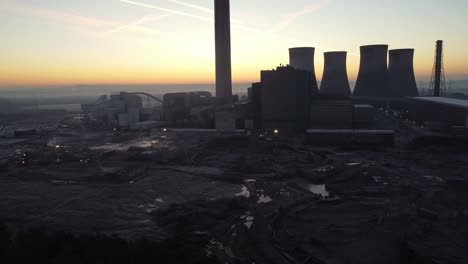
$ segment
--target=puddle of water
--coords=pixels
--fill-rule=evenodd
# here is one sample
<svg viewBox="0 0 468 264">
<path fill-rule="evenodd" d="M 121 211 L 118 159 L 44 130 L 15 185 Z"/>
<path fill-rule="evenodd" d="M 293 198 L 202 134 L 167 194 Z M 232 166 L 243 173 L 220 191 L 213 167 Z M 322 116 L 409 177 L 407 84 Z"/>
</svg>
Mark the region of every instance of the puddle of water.
<svg viewBox="0 0 468 264">
<path fill-rule="evenodd" d="M 51 183 L 58 184 L 75 184 L 79 182 L 74 181 L 66 181 L 54 180 L 52 181 L 51 182 Z"/>
<path fill-rule="evenodd" d="M 269 203 L 273 201 L 271 198 L 271 197 L 263 195 L 262 194 L 259 198 L 259 201 L 258 199 L 257 204 Z"/>
<path fill-rule="evenodd" d="M 243 186 L 242 189 L 243 190 L 239 193 L 235 194 L 235 196 L 241 197 L 250 198 L 250 192 L 246 186 Z"/>
<path fill-rule="evenodd" d="M 424 176 L 424 178 L 437 181 L 441 182 L 445 182 L 444 181 L 442 178 L 434 176 Z"/>
<path fill-rule="evenodd" d="M 249 229 L 250 229 L 254 222 L 255 218 L 256 217 L 251 216 L 248 216 L 248 218 L 247 216 L 245 220 L 247 221 L 243 224 Z"/>
<path fill-rule="evenodd" d="M 375 182 L 378 183 L 382 183 L 383 182 L 383 178 L 380 176 L 374 176 L 372 177 Z"/>
<path fill-rule="evenodd" d="M 322 184 L 323 185 L 315 185 L 311 184 L 313 185 L 309 185 L 308 190 L 313 193 L 322 196 L 322 198 L 327 198 L 331 195 L 330 194 L 326 189 L 326 185 Z"/>
<path fill-rule="evenodd" d="M 91 150 L 95 150 L 114 151 L 126 151 L 130 148 L 133 147 L 144 148 L 148 148 L 152 146 L 152 142 L 147 139 L 139 139 L 137 140 L 132 140 L 127 142 L 121 143 L 109 143 L 105 145 L 99 146 L 90 147 Z"/>
<path fill-rule="evenodd" d="M 318 172 L 325 173 L 332 171 L 334 168 L 334 166 L 330 165 L 326 165 L 315 169 L 314 170 Z"/>
</svg>

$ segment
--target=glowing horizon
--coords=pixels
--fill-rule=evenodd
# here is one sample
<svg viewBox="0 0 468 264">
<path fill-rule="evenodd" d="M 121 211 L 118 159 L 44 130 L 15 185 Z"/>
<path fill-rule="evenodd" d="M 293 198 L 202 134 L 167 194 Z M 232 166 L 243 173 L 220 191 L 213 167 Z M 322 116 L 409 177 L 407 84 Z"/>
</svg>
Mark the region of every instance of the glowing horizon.
<svg viewBox="0 0 468 264">
<path fill-rule="evenodd" d="M 213 84 L 215 79 L 214 50 L 213 0 L 103 0 L 98 2 L 87 0 L 63 3 L 57 0 L 45 0 L 40 2 L 29 0 L 0 0 L 0 33 L 4 38 L 0 52 L 0 87 L 71 85 L 139 85 L 162 84 Z M 418 80 L 427 80 L 431 74 L 436 39 L 445 40 L 445 71 L 448 79 L 468 79 L 468 56 L 467 47 L 468 37 L 460 33 L 468 21 L 463 12 L 464 1 L 452 0 L 443 2 L 432 0 L 426 1 L 416 0 L 411 3 L 404 1 L 363 0 L 357 5 L 344 0 L 298 0 L 289 2 L 260 0 L 254 2 L 247 0 L 231 0 L 232 18 L 232 45 L 233 79 L 234 83 L 248 83 L 260 81 L 260 71 L 276 68 L 280 64 L 288 64 L 288 48 L 298 46 L 316 47 L 315 63 L 317 79 L 321 80 L 323 68 L 323 52 L 335 50 L 348 50 L 348 75 L 350 80 L 355 80 L 359 69 L 359 46 L 380 43 L 388 44 L 390 49 L 415 48 L 415 72 Z M 432 12 L 440 13 L 447 18 L 435 23 L 424 15 Z"/>
</svg>

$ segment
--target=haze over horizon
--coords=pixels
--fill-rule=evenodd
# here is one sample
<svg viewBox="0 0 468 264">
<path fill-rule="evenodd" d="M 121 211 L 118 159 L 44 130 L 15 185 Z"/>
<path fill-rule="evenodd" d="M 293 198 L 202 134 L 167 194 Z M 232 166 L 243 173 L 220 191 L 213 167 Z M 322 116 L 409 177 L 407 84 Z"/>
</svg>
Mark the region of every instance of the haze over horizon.
<svg viewBox="0 0 468 264">
<path fill-rule="evenodd" d="M 3 37 L 0 52 L 0 87 L 31 86 L 55 86 L 89 84 L 97 85 L 172 84 L 213 83 L 215 78 L 213 7 L 213 0 L 103 0 L 99 1 L 21 0 L 0 0 L 0 33 Z M 247 83 L 259 81 L 260 71 L 288 63 L 288 48 L 298 46 L 316 46 L 316 78 L 321 79 L 323 68 L 323 51 L 348 50 L 348 73 L 350 80 L 355 80 L 359 67 L 359 46 L 371 44 L 388 44 L 390 49 L 415 48 L 415 69 L 417 79 L 427 80 L 431 74 L 436 39 L 445 40 L 445 71 L 448 79 L 468 79 L 468 60 L 466 28 L 466 2 L 461 0 L 438 1 L 434 0 L 394 1 L 372 0 L 355 1 L 341 0 L 297 0 L 288 2 L 277 0 L 231 0 L 233 78 L 235 83 Z"/>
</svg>

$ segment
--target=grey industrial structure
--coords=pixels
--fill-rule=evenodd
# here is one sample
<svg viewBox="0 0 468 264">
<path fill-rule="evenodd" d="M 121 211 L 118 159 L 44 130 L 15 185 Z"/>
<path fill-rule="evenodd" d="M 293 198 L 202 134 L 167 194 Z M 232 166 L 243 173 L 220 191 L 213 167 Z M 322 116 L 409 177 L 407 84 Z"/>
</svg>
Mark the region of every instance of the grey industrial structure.
<svg viewBox="0 0 468 264">
<path fill-rule="evenodd" d="M 414 49 L 397 49 L 395 50 L 389 50 L 389 70 L 388 68 L 390 92 L 391 91 L 393 97 L 404 97 L 408 96 L 413 97 L 419 96 L 414 71 L 413 61 L 414 57 Z"/>
<path fill-rule="evenodd" d="M 468 127 L 468 100 L 464 100 L 440 97 L 416 97 L 408 99 L 408 111 L 412 119 L 424 122 L 428 122 L 439 125 L 446 126 L 459 126 Z"/>
<path fill-rule="evenodd" d="M 354 92 L 354 96 L 377 97 L 389 97 L 392 95 L 388 85 L 387 57 L 388 45 L 371 45 L 367 46 L 361 46 L 361 51 L 360 68 Z"/>
<path fill-rule="evenodd" d="M 232 96 L 232 84 L 231 61 L 231 44 L 230 21 L 230 0 L 214 0 L 215 12 L 215 38 L 216 60 L 216 96 L 222 98 L 226 98 L 230 99 Z"/>
<path fill-rule="evenodd" d="M 353 106 L 351 98 L 346 96 L 330 95 L 320 95 L 312 97 L 310 104 L 311 105 L 310 114 L 310 122 L 308 128 L 337 129 L 351 129 L 353 126 Z"/>
<path fill-rule="evenodd" d="M 346 61 L 347 57 L 347 52 L 343 51 L 341 52 L 325 52 L 324 55 L 325 60 L 324 71 L 320 88 L 320 93 L 325 94 L 347 96 L 351 96 L 351 91 L 348 78 Z"/>
<path fill-rule="evenodd" d="M 430 86 L 430 90 L 432 90 L 434 96 L 441 96 L 441 94 L 446 92 L 445 79 L 444 67 L 443 60 L 443 41 L 439 39 L 436 43 L 436 47 L 433 72 L 432 71 Z"/>
<path fill-rule="evenodd" d="M 82 104 L 82 111 L 92 119 L 103 123 L 113 127 L 127 128 L 141 121 L 141 117 L 143 106 L 141 97 L 137 95 L 124 92 L 111 94 L 110 99 L 105 95 L 101 96 L 94 104 Z"/>
</svg>

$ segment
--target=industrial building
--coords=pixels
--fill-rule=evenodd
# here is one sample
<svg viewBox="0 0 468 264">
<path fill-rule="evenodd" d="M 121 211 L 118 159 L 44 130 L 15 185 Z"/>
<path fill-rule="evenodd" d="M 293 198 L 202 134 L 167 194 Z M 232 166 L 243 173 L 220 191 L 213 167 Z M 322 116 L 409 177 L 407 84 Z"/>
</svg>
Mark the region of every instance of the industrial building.
<svg viewBox="0 0 468 264">
<path fill-rule="evenodd" d="M 287 66 L 281 66 L 274 70 L 261 72 L 261 99 L 262 123 L 264 129 L 303 130 L 307 128 L 310 120 L 310 106 L 312 75 L 307 71 L 297 69 Z"/>
<path fill-rule="evenodd" d="M 97 99 L 96 103 L 90 104 L 83 104 L 81 107 L 84 114 L 92 120 L 100 122 L 108 126 L 116 128 L 128 128 L 135 124 L 139 123 L 141 120 L 143 106 L 141 97 L 135 94 L 122 92 L 112 94 L 109 99 L 107 95 L 104 95 Z"/>
<path fill-rule="evenodd" d="M 213 114 L 213 109 L 216 102 L 216 98 L 212 97 L 212 94 L 208 92 L 190 92 L 188 93 L 169 93 L 164 96 L 163 110 L 164 114 L 164 119 L 170 126 L 179 127 L 191 126 L 196 127 L 208 127 L 212 126 Z"/>
<path fill-rule="evenodd" d="M 363 97 L 391 97 L 392 95 L 388 83 L 387 57 L 388 45 L 370 45 L 360 47 L 361 52 L 360 67 L 356 84 L 353 95 Z"/>
<path fill-rule="evenodd" d="M 263 83 L 259 82 L 257 83 L 253 83 L 251 88 L 248 89 L 248 116 L 247 120 L 249 120 L 250 124 L 245 126 L 247 127 L 245 128 L 257 129 L 261 129 L 262 127 L 262 118 L 261 114 L 262 110 L 262 103 L 261 105 L 262 97 L 262 84 Z"/>
<path fill-rule="evenodd" d="M 346 57 L 347 59 L 347 52 L 342 51 L 342 52 L 324 52 L 325 63 L 324 68 L 324 72 L 320 88 L 320 93 L 324 94 L 346 96 L 351 96 L 351 89 L 349 83 L 347 72 Z"/>
<path fill-rule="evenodd" d="M 419 96 L 414 71 L 413 61 L 414 55 L 414 49 L 398 49 L 394 50 L 389 50 L 389 67 L 388 71 L 389 77 L 389 84 L 392 96 L 397 97 L 404 97 L 409 96 L 414 97 Z"/>
<path fill-rule="evenodd" d="M 468 100 L 464 100 L 441 97 L 415 97 L 408 100 L 407 107 L 410 117 L 421 122 L 427 122 L 443 126 L 457 126 L 468 127 Z"/>
<path fill-rule="evenodd" d="M 353 126 L 353 107 L 352 100 L 348 97 L 344 96 L 332 95 L 321 95 L 312 97 L 310 109 L 310 121 L 309 128 L 338 129 L 351 129 Z"/>
</svg>

